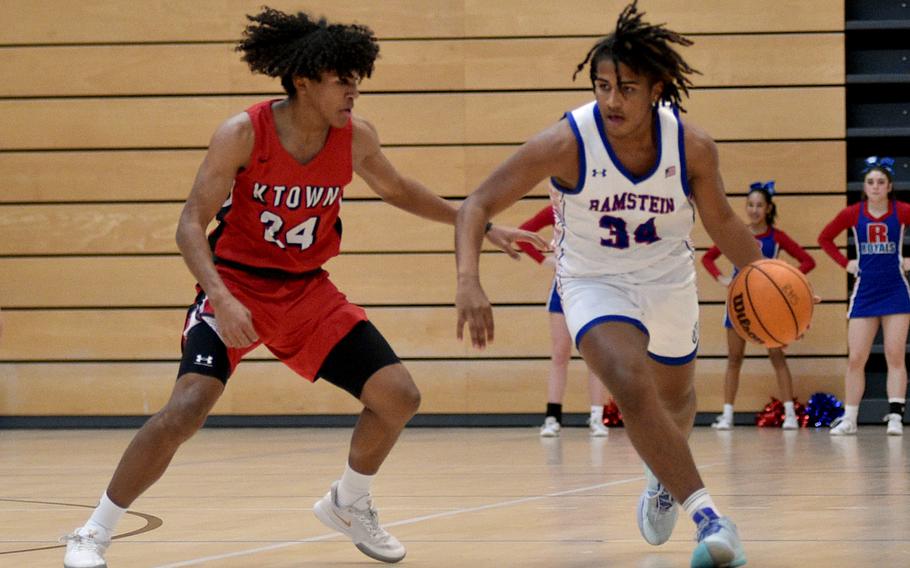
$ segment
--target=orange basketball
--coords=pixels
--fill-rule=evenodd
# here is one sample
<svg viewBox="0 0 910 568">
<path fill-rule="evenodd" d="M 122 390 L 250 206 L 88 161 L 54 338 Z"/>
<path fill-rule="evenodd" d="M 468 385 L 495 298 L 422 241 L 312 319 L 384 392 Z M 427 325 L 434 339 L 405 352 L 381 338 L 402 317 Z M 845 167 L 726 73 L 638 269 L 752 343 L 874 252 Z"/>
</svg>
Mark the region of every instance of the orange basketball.
<svg viewBox="0 0 910 568">
<path fill-rule="evenodd" d="M 727 306 L 729 318 L 737 334 L 745 340 L 771 348 L 780 347 L 791 343 L 803 335 L 809 326 L 813 311 L 813 291 L 806 277 L 796 268 L 778 259 L 763 259 L 750 264 L 740 271 L 730 285 L 728 292 Z"/>
</svg>

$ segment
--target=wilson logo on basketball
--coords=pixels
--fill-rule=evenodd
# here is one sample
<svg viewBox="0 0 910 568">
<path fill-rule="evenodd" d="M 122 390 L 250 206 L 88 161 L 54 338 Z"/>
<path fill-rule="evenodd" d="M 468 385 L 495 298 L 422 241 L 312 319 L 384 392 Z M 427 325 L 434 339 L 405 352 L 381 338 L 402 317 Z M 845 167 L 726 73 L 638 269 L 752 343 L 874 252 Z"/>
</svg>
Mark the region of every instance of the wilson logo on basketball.
<svg viewBox="0 0 910 568">
<path fill-rule="evenodd" d="M 732 308 L 734 316 L 742 331 L 752 340 L 760 344 L 765 344 L 765 341 L 751 330 L 751 325 L 752 323 L 745 313 L 745 303 L 743 298 L 743 294 L 738 294 L 733 296 L 732 301 Z"/>
<path fill-rule="evenodd" d="M 749 264 L 740 271 L 731 283 L 728 292 L 729 317 L 735 331 L 744 339 L 769 348 L 781 347 L 796 341 L 807 331 L 813 311 L 813 295 L 811 286 L 806 278 L 797 268 L 777 259 L 763 259 Z"/>
<path fill-rule="evenodd" d="M 781 292 L 790 303 L 791 304 L 799 304 L 800 300 L 798 295 L 792 285 L 788 283 L 780 287 Z"/>
</svg>

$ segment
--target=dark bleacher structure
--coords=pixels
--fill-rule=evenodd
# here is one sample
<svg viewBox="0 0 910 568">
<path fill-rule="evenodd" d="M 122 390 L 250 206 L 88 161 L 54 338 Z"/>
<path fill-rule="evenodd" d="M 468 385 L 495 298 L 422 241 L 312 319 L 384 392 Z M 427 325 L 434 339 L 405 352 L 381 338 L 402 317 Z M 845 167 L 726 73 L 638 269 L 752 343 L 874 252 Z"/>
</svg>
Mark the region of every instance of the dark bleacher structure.
<svg viewBox="0 0 910 568">
<path fill-rule="evenodd" d="M 862 194 L 862 160 L 869 155 L 886 155 L 895 157 L 894 189 L 898 199 L 910 202 L 910 46 L 906 39 L 910 29 L 910 3 L 896 0 L 847 0 L 846 5 L 846 47 L 848 203 L 860 201 Z M 887 411 L 886 376 L 887 368 L 883 351 L 881 333 L 878 333 L 867 368 L 867 386 L 859 417 L 861 422 L 878 422 Z M 910 247 L 905 240 L 904 255 L 910 254 Z M 856 257 L 850 241 L 849 258 Z"/>
</svg>

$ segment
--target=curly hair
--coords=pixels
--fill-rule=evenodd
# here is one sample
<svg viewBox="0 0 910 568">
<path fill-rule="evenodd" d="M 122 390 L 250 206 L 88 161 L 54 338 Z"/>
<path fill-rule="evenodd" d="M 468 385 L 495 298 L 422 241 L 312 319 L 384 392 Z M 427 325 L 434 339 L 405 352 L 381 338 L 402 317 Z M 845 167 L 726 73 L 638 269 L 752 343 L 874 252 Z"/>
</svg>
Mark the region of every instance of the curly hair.
<svg viewBox="0 0 910 568">
<path fill-rule="evenodd" d="M 379 45 L 371 29 L 363 25 L 330 23 L 324 17 L 317 20 L 302 11 L 292 15 L 264 6 L 259 14 L 246 16 L 250 23 L 243 32 L 243 38 L 236 47 L 251 70 L 272 77 L 280 77 L 283 88 L 292 98 L 296 93 L 292 78 L 299 76 L 319 80 L 324 72 L 333 72 L 343 78 L 367 78 L 371 76 L 379 50 Z"/>
<path fill-rule="evenodd" d="M 681 102 L 682 97 L 687 95 L 692 83 L 688 75 L 701 73 L 688 64 L 672 45 L 689 46 L 693 43 L 690 39 L 676 32 L 666 29 L 663 24 L 653 25 L 643 20 L 645 13 L 637 10 L 637 0 L 625 7 L 619 16 L 614 31 L 600 40 L 591 48 L 582 62 L 578 64 L 572 80 L 590 63 L 589 75 L 593 85 L 596 78 L 597 65 L 604 59 L 611 59 L 616 67 L 618 80 L 621 86 L 622 79 L 619 75 L 619 64 L 623 63 L 637 73 L 643 73 L 653 81 L 663 82 L 661 100 L 669 103 L 684 111 Z"/>
</svg>

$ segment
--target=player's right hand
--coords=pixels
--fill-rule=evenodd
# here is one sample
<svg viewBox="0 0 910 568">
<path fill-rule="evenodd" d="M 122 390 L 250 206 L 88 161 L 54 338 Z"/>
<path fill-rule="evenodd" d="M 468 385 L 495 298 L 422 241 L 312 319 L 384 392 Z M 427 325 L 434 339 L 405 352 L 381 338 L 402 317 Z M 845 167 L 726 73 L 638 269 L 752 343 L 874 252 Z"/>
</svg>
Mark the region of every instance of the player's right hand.
<svg viewBox="0 0 910 568">
<path fill-rule="evenodd" d="M 857 260 L 849 260 L 845 268 L 847 272 L 853 275 L 857 275 L 859 269 Z"/>
<path fill-rule="evenodd" d="M 259 337 L 254 328 L 250 311 L 238 300 L 234 296 L 230 296 L 217 303 L 212 302 L 218 327 L 219 334 L 227 346 L 233 348 L 243 348 L 257 341 Z"/>
<path fill-rule="evenodd" d="M 459 340 L 463 340 L 465 323 L 467 324 L 473 347 L 481 350 L 485 348 L 488 341 L 492 343 L 494 335 L 494 325 L 491 305 L 478 281 L 470 282 L 463 282 L 459 280 L 456 295 L 457 324 L 456 335 Z"/>
</svg>

